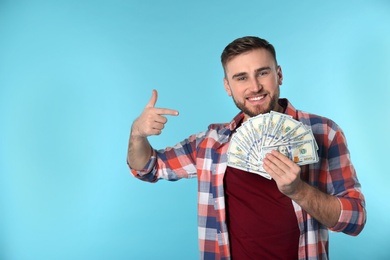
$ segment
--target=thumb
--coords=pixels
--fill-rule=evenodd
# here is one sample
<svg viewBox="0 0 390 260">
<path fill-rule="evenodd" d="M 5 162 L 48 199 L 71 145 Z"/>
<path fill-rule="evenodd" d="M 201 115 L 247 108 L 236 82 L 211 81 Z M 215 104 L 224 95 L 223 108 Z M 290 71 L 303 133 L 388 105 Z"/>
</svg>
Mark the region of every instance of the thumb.
<svg viewBox="0 0 390 260">
<path fill-rule="evenodd" d="M 149 101 L 146 106 L 147 108 L 151 108 L 154 107 L 157 101 L 158 95 L 157 90 L 154 89 L 152 92 L 152 95 Z"/>
</svg>

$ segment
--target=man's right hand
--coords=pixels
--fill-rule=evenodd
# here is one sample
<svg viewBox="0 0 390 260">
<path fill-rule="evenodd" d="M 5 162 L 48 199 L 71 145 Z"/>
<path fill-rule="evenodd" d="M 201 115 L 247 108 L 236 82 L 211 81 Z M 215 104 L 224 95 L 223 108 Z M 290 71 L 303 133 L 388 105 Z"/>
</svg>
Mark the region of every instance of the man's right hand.
<svg viewBox="0 0 390 260">
<path fill-rule="evenodd" d="M 141 114 L 134 122 L 132 126 L 131 137 L 147 137 L 153 135 L 157 135 L 161 134 L 162 130 L 167 122 L 167 118 L 163 115 L 169 115 L 176 116 L 180 113 L 175 110 L 164 108 L 159 108 L 155 107 L 156 101 L 157 103 L 158 94 L 156 90 L 153 90 L 151 99 L 149 101 Z"/>
<path fill-rule="evenodd" d="M 155 105 L 156 104 L 158 95 L 156 90 L 153 90 L 152 96 L 141 114 L 134 122 L 131 128 L 131 132 L 129 142 L 128 150 L 128 154 L 127 158 L 129 166 L 133 169 L 138 170 L 142 170 L 145 166 L 154 152 L 147 138 L 148 136 L 161 134 L 162 130 L 167 122 L 167 118 L 163 115 L 171 115 L 178 116 L 178 111 L 170 109 L 160 108 L 156 108 Z"/>
</svg>

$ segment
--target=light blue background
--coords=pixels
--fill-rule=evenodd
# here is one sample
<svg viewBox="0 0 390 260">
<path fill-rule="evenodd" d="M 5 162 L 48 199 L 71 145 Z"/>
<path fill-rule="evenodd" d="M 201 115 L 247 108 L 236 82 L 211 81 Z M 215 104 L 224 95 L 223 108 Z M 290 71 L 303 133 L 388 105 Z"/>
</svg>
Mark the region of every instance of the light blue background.
<svg viewBox="0 0 390 260">
<path fill-rule="evenodd" d="M 238 111 L 223 89 L 220 53 L 227 44 L 237 37 L 255 35 L 268 39 L 276 48 L 279 62 L 284 72 L 284 83 L 281 88 L 281 97 L 288 97 L 297 108 L 332 118 L 344 129 L 352 156 L 367 201 L 368 221 L 364 231 L 357 237 L 331 233 L 330 249 L 331 259 L 389 259 L 390 206 L 388 192 L 390 176 L 387 166 L 389 141 L 390 63 L 390 2 L 386 0 L 356 1 L 183 1 L 176 0 L 164 1 L 14 1 L 0 0 L 0 259 L 10 260 L 83 259 L 198 259 L 197 228 L 197 180 L 151 184 L 140 182 L 131 176 L 126 164 L 127 145 L 130 126 L 148 101 L 154 87 L 159 91 L 158 106 L 180 110 L 180 117 L 171 117 L 162 136 L 150 138 L 156 148 L 172 145 L 193 133 L 205 130 L 209 123 L 230 121 Z"/>
</svg>

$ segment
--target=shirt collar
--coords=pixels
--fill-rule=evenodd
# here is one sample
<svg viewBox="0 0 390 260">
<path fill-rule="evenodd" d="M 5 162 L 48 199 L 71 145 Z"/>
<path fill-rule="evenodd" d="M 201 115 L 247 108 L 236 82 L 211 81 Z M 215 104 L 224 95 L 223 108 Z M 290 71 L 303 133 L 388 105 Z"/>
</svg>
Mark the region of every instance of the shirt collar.
<svg viewBox="0 0 390 260">
<path fill-rule="evenodd" d="M 285 114 L 292 116 L 293 118 L 297 120 L 297 111 L 295 107 L 285 98 L 281 98 L 280 100 L 279 98 L 279 103 L 281 106 L 285 108 L 284 113 Z"/>
<path fill-rule="evenodd" d="M 245 113 L 241 112 L 237 114 L 230 123 L 228 127 L 229 127 L 229 130 L 233 132 L 237 127 L 238 126 L 241 124 L 244 118 L 244 114 Z"/>
</svg>

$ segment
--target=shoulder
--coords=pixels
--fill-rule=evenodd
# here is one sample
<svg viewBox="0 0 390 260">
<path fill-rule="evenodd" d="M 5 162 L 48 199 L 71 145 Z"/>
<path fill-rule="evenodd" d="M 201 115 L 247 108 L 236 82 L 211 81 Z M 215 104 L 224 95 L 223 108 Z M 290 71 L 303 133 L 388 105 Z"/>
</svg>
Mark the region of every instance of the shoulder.
<svg viewBox="0 0 390 260">
<path fill-rule="evenodd" d="M 229 123 L 212 123 L 214 124 L 210 124 L 208 127 L 208 130 L 211 131 L 219 131 L 223 129 L 229 128 Z"/>
<path fill-rule="evenodd" d="M 229 128 L 229 123 L 214 123 L 209 125 L 207 130 L 196 135 L 196 138 L 199 143 L 207 142 L 208 144 L 216 142 L 221 143 L 226 143 L 228 140 L 231 133 L 230 129 Z"/>
<path fill-rule="evenodd" d="M 219 123 L 214 123 L 209 125 L 208 127 L 208 131 L 212 132 L 216 132 L 220 135 L 230 135 L 237 127 L 242 121 L 244 117 L 244 113 L 240 112 L 229 122 Z"/>
<path fill-rule="evenodd" d="M 346 143 L 346 139 L 343 131 L 339 125 L 333 120 L 326 117 L 306 112 L 302 111 L 297 111 L 298 120 L 311 129 L 319 145 L 323 144 L 327 146 L 331 146 L 333 144 L 337 144 Z"/>
<path fill-rule="evenodd" d="M 211 133 L 215 133 L 219 136 L 223 136 L 230 135 L 231 132 L 230 127 L 230 123 L 213 123 L 208 126 L 208 131 L 211 135 Z"/>
<path fill-rule="evenodd" d="M 316 129 L 328 128 L 332 129 L 336 131 L 341 130 L 339 125 L 336 122 L 329 118 L 315 114 L 303 111 L 297 110 L 297 119 L 305 125 Z"/>
<path fill-rule="evenodd" d="M 286 99 L 281 99 L 280 98 L 279 103 L 286 107 L 286 111 L 285 113 L 289 115 L 295 117 L 293 118 L 301 122 L 308 127 L 316 129 L 321 129 L 325 127 L 330 129 L 337 130 L 341 128 L 332 120 L 326 117 L 311 113 L 297 109 Z"/>
</svg>

